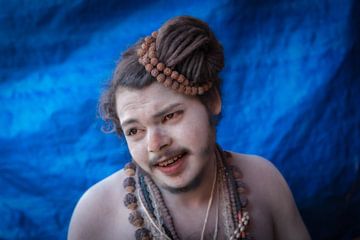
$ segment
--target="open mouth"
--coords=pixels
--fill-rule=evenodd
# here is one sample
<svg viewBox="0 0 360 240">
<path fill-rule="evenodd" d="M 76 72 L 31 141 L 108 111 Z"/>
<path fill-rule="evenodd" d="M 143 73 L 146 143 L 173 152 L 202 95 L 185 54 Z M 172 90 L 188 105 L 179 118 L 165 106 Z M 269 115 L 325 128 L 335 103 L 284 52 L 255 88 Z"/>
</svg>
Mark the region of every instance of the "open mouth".
<svg viewBox="0 0 360 240">
<path fill-rule="evenodd" d="M 185 153 L 181 153 L 181 154 L 175 156 L 171 158 L 161 162 L 157 164 L 156 165 L 156 166 L 163 167 L 168 167 L 173 165 L 185 155 Z"/>
</svg>

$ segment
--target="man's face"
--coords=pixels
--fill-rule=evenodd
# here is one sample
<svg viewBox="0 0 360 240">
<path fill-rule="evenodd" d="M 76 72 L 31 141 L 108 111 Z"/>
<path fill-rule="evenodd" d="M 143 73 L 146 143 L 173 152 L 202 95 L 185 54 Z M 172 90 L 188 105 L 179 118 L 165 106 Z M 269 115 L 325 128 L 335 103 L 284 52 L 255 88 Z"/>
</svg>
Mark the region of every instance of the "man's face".
<svg viewBox="0 0 360 240">
<path fill-rule="evenodd" d="M 166 88 L 156 82 L 141 90 L 137 90 L 125 88 L 118 89 L 116 96 L 116 107 L 118 115 L 131 155 L 136 163 L 146 172 L 151 176 L 158 185 L 173 192 L 190 190 L 196 187 L 201 181 L 206 174 L 209 167 L 210 157 L 214 157 L 213 155 L 215 139 L 214 134 L 209 122 L 209 116 L 205 107 L 197 98 L 183 95 Z"/>
</svg>

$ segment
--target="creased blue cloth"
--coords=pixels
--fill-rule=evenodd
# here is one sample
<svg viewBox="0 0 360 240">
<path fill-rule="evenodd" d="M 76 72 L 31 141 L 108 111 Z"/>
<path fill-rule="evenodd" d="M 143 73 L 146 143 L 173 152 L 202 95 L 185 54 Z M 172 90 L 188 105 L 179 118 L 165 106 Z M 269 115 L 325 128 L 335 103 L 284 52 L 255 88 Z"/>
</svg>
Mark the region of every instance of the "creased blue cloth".
<svg viewBox="0 0 360 240">
<path fill-rule="evenodd" d="M 223 114 L 218 129 L 218 142 L 226 149 L 265 156 L 277 166 L 289 184 L 306 225 L 314 239 L 351 239 L 360 235 L 360 42 L 360 2 L 355 0 L 314 1 L 310 0 L 288 1 L 172 1 L 99 1 L 10 1 L 0 0 L 0 216 L 0 239 L 65 239 L 72 211 L 78 199 L 88 187 L 122 167 L 130 158 L 125 142 L 114 135 L 103 134 L 100 130 L 102 123 L 97 114 L 97 101 L 105 84 L 110 77 L 120 53 L 141 37 L 149 34 L 169 18 L 179 15 L 192 15 L 208 22 L 224 46 L 227 65 L 222 73 Z"/>
</svg>

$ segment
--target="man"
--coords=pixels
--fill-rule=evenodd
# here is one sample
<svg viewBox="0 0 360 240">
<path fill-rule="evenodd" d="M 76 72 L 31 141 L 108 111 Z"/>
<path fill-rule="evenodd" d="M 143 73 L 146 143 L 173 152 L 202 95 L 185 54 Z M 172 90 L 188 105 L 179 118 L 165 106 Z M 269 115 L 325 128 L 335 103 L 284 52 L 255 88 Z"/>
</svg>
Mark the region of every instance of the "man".
<svg viewBox="0 0 360 240">
<path fill-rule="evenodd" d="M 259 157 L 223 151 L 216 143 L 215 129 L 216 117 L 221 113 L 220 79 L 219 74 L 224 64 L 223 49 L 206 23 L 191 17 L 177 17 L 167 22 L 156 32 L 142 40 L 127 50 L 118 64 L 109 87 L 100 102 L 101 111 L 105 120 L 110 120 L 119 135 L 124 135 L 133 160 L 119 171 L 90 188 L 81 198 L 73 214 L 68 235 L 68 239 L 241 239 L 310 239 L 288 187 L 281 175 L 271 163 Z"/>
</svg>

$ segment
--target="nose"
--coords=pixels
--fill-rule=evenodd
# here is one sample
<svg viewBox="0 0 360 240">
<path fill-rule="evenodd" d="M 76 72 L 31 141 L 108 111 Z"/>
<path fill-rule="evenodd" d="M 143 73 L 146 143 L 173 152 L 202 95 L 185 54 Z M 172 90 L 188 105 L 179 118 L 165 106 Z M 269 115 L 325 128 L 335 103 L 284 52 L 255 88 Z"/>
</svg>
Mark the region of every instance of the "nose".
<svg viewBox="0 0 360 240">
<path fill-rule="evenodd" d="M 172 140 L 171 138 L 163 129 L 159 128 L 148 129 L 148 134 L 147 139 L 148 137 L 148 152 L 155 153 L 160 151 L 171 145 Z"/>
</svg>

